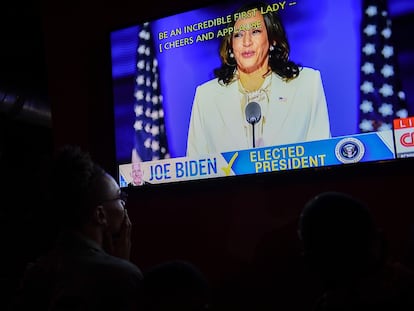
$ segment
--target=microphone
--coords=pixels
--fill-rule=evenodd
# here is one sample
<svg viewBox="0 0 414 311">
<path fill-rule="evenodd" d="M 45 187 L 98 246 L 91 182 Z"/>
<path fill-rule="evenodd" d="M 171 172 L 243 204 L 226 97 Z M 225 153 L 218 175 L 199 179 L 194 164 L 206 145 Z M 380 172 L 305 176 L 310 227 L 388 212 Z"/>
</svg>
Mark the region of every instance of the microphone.
<svg viewBox="0 0 414 311">
<path fill-rule="evenodd" d="M 248 123 L 252 125 L 253 141 L 253 149 L 255 146 L 255 136 L 254 125 L 261 120 L 261 109 L 260 105 L 256 102 L 251 102 L 246 105 L 245 112 L 246 119 Z"/>
</svg>

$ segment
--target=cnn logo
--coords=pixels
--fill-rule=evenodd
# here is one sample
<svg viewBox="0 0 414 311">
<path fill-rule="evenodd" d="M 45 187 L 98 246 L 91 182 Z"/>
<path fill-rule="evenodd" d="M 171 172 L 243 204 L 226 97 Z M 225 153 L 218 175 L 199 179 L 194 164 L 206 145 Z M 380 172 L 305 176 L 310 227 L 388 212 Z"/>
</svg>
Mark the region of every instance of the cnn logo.
<svg viewBox="0 0 414 311">
<path fill-rule="evenodd" d="M 394 126 L 395 147 L 396 149 L 397 157 L 410 157 L 414 156 L 414 117 L 407 118 L 402 118 L 393 120 Z"/>
<path fill-rule="evenodd" d="M 402 146 L 407 147 L 413 147 L 414 145 L 414 131 L 410 131 L 412 132 L 405 133 L 400 136 L 400 142 Z"/>
</svg>

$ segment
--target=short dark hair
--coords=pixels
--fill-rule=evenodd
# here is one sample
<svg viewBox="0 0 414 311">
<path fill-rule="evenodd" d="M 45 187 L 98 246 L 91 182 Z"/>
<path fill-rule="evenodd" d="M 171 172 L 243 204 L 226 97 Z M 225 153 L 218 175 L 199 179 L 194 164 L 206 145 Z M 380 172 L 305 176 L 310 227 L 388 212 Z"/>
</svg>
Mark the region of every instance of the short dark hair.
<svg viewBox="0 0 414 311">
<path fill-rule="evenodd" d="M 303 244 L 305 256 L 311 266 L 324 274 L 324 277 L 330 278 L 336 276 L 339 270 L 344 275 L 354 273 L 358 273 L 373 265 L 373 257 L 372 250 L 379 237 L 379 233 L 372 215 L 368 207 L 360 200 L 348 194 L 340 192 L 331 191 L 321 193 L 309 200 L 305 205 L 300 216 L 299 225 L 299 234 Z"/>
<path fill-rule="evenodd" d="M 299 225 L 299 229 L 302 239 L 309 239 L 313 243 L 321 243 L 329 239 L 336 238 L 339 242 L 348 241 L 355 238 L 354 243 L 368 243 L 372 239 L 375 228 L 374 222 L 371 214 L 368 208 L 359 200 L 346 193 L 336 192 L 324 192 L 314 197 L 306 203 L 301 215 Z"/>
<path fill-rule="evenodd" d="M 105 170 L 99 165 L 93 161 L 89 153 L 82 150 L 79 146 L 73 145 L 65 145 L 56 152 L 52 168 L 52 197 L 55 209 L 60 209 L 55 213 L 60 215 L 58 219 L 61 225 L 65 227 L 78 227 L 86 222 L 90 214 L 90 200 L 93 193 L 92 185 L 97 177 L 106 174 Z"/>
</svg>

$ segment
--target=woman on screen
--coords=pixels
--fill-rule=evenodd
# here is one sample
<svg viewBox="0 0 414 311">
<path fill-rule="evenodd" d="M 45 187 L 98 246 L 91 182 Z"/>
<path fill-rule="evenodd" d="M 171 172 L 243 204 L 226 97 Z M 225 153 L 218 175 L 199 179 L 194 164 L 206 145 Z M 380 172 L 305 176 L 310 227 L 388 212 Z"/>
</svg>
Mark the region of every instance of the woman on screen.
<svg viewBox="0 0 414 311">
<path fill-rule="evenodd" d="M 284 28 L 277 14 L 266 3 L 258 2 L 242 7 L 233 14 L 233 22 L 228 26 L 229 34 L 223 37 L 220 47 L 221 66 L 214 70 L 215 78 L 197 87 L 193 103 L 187 143 L 187 156 L 192 157 L 230 151 L 331 138 L 327 105 L 320 72 L 309 67 L 300 67 L 289 59 L 290 48 Z"/>
</svg>

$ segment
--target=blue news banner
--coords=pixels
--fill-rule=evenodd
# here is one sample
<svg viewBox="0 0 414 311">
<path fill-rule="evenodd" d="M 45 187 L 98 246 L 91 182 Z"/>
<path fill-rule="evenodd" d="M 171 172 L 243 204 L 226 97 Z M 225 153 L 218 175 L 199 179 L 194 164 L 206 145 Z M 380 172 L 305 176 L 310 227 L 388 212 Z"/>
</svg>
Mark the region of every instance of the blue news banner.
<svg viewBox="0 0 414 311">
<path fill-rule="evenodd" d="M 395 158 L 393 130 L 345 136 L 335 137 L 330 139 L 299 143 L 275 146 L 233 151 L 196 158 L 183 157 L 154 161 L 142 162 L 138 164 L 123 164 L 119 166 L 119 180 L 121 187 L 131 185 L 154 184 L 167 183 L 183 181 L 239 175 L 264 173 L 278 171 L 307 168 L 328 166 L 361 162 L 366 162 L 393 159 Z M 140 176 L 137 181 L 136 176 Z"/>
</svg>

